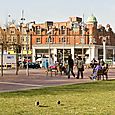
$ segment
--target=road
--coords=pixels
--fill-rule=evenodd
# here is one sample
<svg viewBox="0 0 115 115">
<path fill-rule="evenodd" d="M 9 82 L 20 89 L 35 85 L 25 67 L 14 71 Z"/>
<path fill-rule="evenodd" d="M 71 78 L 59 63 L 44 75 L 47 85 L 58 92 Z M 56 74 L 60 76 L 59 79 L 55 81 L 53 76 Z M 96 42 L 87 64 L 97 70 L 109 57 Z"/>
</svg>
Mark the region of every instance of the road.
<svg viewBox="0 0 115 115">
<path fill-rule="evenodd" d="M 0 76 L 0 92 L 6 92 L 15 91 L 31 89 L 46 87 L 62 85 L 71 84 L 93 82 L 95 81 L 90 80 L 88 76 L 91 74 L 92 70 L 90 69 L 85 69 L 84 74 L 84 79 L 77 79 L 72 76 L 71 77 L 69 80 L 67 77 L 67 75 L 61 75 L 59 74 L 55 76 L 54 73 L 52 77 L 51 78 L 50 72 L 48 76 L 46 76 L 46 71 L 43 69 L 30 69 L 29 72 L 29 76 L 26 75 L 26 70 L 19 70 L 19 74 L 17 75 L 15 75 L 15 70 L 4 70 L 4 75 L 2 76 Z M 115 79 L 115 69 L 110 69 L 108 75 L 109 75 L 109 79 Z"/>
</svg>

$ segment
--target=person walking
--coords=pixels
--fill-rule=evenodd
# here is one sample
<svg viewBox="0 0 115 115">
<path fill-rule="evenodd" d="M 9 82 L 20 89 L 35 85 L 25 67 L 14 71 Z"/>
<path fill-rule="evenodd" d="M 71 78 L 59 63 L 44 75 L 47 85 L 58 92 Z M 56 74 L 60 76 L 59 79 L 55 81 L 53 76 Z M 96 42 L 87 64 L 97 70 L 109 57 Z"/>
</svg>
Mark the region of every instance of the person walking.
<svg viewBox="0 0 115 115">
<path fill-rule="evenodd" d="M 79 57 L 76 64 L 77 66 L 77 71 L 78 69 L 77 76 L 76 78 L 79 79 L 79 75 L 81 74 L 81 78 L 83 79 L 83 75 L 84 67 L 83 62 L 81 58 L 82 57 Z"/>
<path fill-rule="evenodd" d="M 72 58 L 72 55 L 70 55 L 68 59 L 68 80 L 70 77 L 70 70 L 74 78 L 75 76 L 75 75 L 73 71 L 74 62 Z"/>
</svg>

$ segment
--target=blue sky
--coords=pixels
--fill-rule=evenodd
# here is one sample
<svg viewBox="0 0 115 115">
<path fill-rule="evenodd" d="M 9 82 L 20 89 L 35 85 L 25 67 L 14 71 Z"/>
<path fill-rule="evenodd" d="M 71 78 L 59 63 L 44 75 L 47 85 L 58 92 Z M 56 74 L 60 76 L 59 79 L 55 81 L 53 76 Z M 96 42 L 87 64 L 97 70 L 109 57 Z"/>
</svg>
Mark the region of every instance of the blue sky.
<svg viewBox="0 0 115 115">
<path fill-rule="evenodd" d="M 21 17 L 21 11 L 24 10 L 24 14 L 25 16 L 26 22 L 35 20 L 38 23 L 44 22 L 50 20 L 55 22 L 60 21 L 64 21 L 68 20 L 68 17 L 73 16 L 78 16 L 82 17 L 83 13 L 85 22 L 89 16 L 93 14 L 94 15 L 96 16 L 98 23 L 99 24 L 101 24 L 105 26 L 106 24 L 110 24 L 113 28 L 115 31 L 115 0 L 0 0 L 0 23 L 1 25 L 5 23 L 8 17 L 8 15 L 11 15 L 11 18 L 16 20 L 19 21 Z"/>
</svg>

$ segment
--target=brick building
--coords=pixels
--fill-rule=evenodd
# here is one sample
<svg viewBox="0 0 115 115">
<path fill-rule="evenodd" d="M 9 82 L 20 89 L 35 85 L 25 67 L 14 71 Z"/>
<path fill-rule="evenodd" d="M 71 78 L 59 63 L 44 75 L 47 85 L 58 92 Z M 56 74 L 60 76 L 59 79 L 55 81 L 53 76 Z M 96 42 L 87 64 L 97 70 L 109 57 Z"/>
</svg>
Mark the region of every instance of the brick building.
<svg viewBox="0 0 115 115">
<path fill-rule="evenodd" d="M 114 64 L 115 58 L 114 59 L 115 49 L 115 34 L 109 24 L 108 23 L 106 27 L 99 25 L 95 16 L 91 15 L 87 20 L 86 23 L 83 23 L 82 18 L 78 17 L 70 17 L 68 21 L 62 22 L 54 22 L 48 21 L 44 23 L 40 24 L 34 24 L 32 28 L 33 32 L 34 30 L 32 37 L 32 48 L 33 56 L 32 54 L 33 61 L 40 57 L 49 57 L 51 54 L 55 62 L 56 61 L 62 61 L 62 60 L 66 61 L 68 57 L 68 55 L 72 54 L 74 60 L 75 59 L 80 55 L 85 62 L 86 63 L 90 63 L 90 62 L 94 57 L 97 59 L 102 59 L 111 60 Z M 105 46 L 104 44 L 105 42 Z"/>
<path fill-rule="evenodd" d="M 16 47 L 18 50 L 18 54 L 24 58 L 26 58 L 27 54 L 27 48 L 28 50 L 28 54 L 30 59 L 31 57 L 33 61 L 35 61 L 40 57 L 49 57 L 49 54 L 54 59 L 54 63 L 56 61 L 66 61 L 68 57 L 68 55 L 72 54 L 74 60 L 75 59 L 80 55 L 85 62 L 86 63 L 90 63 L 90 62 L 94 57 L 97 59 L 103 59 L 107 61 L 108 60 L 112 61 L 114 64 L 115 60 L 115 34 L 109 24 L 105 27 L 101 25 L 99 25 L 95 16 L 91 15 L 84 24 L 82 18 L 78 17 L 69 17 L 68 21 L 62 22 L 56 22 L 48 21 L 44 23 L 40 24 L 33 24 L 32 26 L 32 30 L 30 30 L 27 26 L 27 24 L 22 24 L 18 27 L 14 24 L 10 24 L 7 28 L 3 29 L 4 28 L 0 28 L 0 43 L 5 45 L 3 46 L 5 52 L 6 50 L 8 54 L 16 54 Z M 29 29 L 29 32 L 26 31 Z"/>
</svg>

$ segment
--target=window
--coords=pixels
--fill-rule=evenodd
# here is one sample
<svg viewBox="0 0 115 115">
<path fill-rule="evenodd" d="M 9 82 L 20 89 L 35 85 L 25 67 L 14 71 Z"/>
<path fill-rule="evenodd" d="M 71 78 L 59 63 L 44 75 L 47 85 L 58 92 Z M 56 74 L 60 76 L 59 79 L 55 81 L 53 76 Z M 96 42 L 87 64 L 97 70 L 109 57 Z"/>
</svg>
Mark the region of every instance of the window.
<svg viewBox="0 0 115 115">
<path fill-rule="evenodd" d="M 65 30 L 61 30 L 62 34 L 65 34 Z"/>
<path fill-rule="evenodd" d="M 50 43 L 52 42 L 52 38 L 47 38 L 46 41 L 47 43 L 51 42 Z"/>
<path fill-rule="evenodd" d="M 52 42 L 54 43 L 54 38 L 52 38 Z"/>
<path fill-rule="evenodd" d="M 23 34 L 28 32 L 26 32 L 26 27 L 25 30 L 23 27 Z"/>
<path fill-rule="evenodd" d="M 12 34 L 16 33 L 15 32 L 11 30 L 10 33 Z"/>
<path fill-rule="evenodd" d="M 69 43 L 69 38 L 67 36 L 66 40 L 67 38 L 67 43 Z"/>
<path fill-rule="evenodd" d="M 16 42 L 16 39 L 14 39 L 14 42 Z"/>
<path fill-rule="evenodd" d="M 14 36 L 13 38 L 13 42 L 16 42 L 16 38 Z"/>
<path fill-rule="evenodd" d="M 25 41 L 24 40 L 24 37 L 21 37 L 21 42 Z"/>
<path fill-rule="evenodd" d="M 12 50 L 12 47 L 8 48 L 11 50 Z"/>
<path fill-rule="evenodd" d="M 10 37 L 8 41 L 11 42 L 11 38 Z"/>
<path fill-rule="evenodd" d="M 63 42 L 65 42 L 65 38 L 64 37 L 60 40 Z"/>
<path fill-rule="evenodd" d="M 36 38 L 36 43 L 40 43 L 40 38 Z"/>
<path fill-rule="evenodd" d="M 59 38 L 59 44 L 61 42 L 61 38 Z"/>
<path fill-rule="evenodd" d="M 37 29 L 36 31 L 36 35 L 37 33 L 39 35 L 41 30 L 39 29 Z"/>
</svg>

